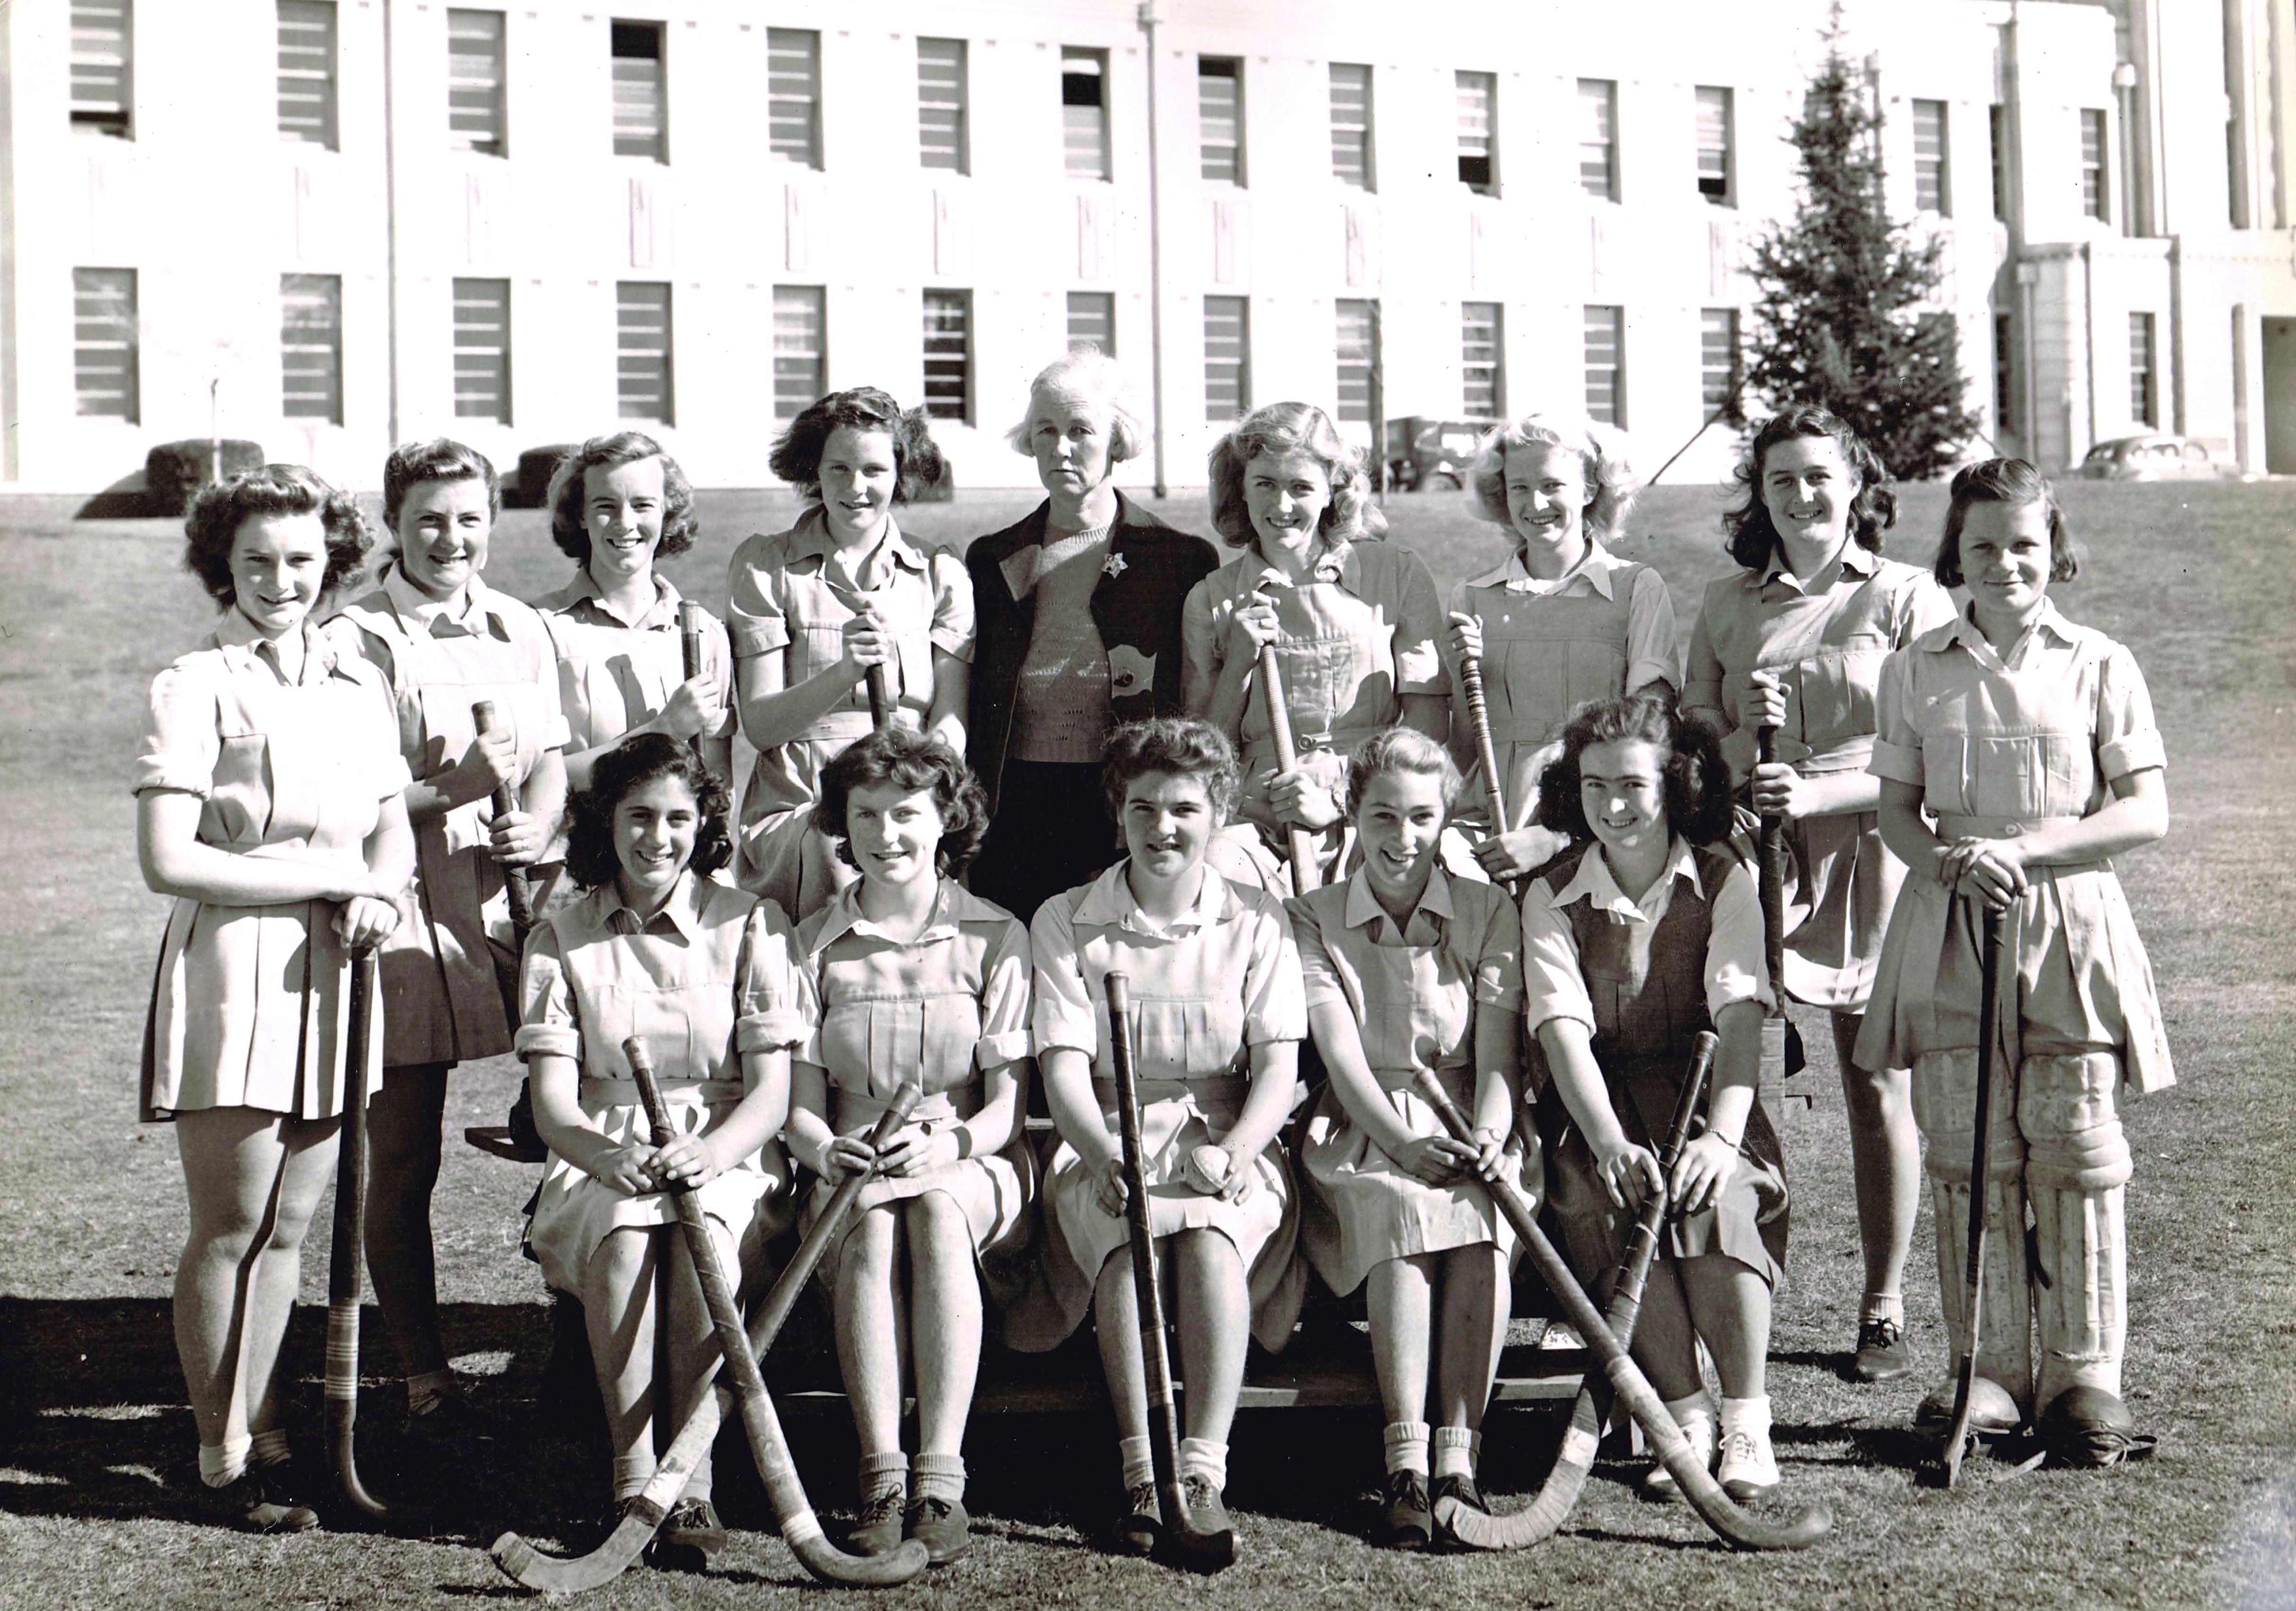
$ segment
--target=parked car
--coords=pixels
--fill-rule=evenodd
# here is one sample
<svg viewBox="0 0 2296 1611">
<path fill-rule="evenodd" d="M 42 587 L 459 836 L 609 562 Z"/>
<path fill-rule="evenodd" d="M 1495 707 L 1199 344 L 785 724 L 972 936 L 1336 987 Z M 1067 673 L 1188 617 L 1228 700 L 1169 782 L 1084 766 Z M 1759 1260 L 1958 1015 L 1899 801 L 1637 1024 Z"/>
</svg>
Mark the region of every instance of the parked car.
<svg viewBox="0 0 2296 1611">
<path fill-rule="evenodd" d="M 1390 486 L 1403 490 L 1437 488 L 1454 490 L 1463 488 L 1480 439 L 1487 427 L 1470 422 L 1436 420 L 1407 415 L 1387 422 L 1387 454 Z"/>
<path fill-rule="evenodd" d="M 2163 433 L 2147 433 L 2100 441 L 2092 446 L 2078 472 L 2083 478 L 2115 481 L 2148 481 L 2188 479 L 2214 479 L 2236 473 L 2230 467 L 2217 463 L 2205 442 L 2192 438 Z"/>
<path fill-rule="evenodd" d="M 145 508 L 151 515 L 175 516 L 185 514 L 192 498 L 206 482 L 260 468 L 266 462 L 263 448 L 255 441 L 238 439 L 190 439 L 156 445 L 148 451 L 145 464 Z"/>
</svg>

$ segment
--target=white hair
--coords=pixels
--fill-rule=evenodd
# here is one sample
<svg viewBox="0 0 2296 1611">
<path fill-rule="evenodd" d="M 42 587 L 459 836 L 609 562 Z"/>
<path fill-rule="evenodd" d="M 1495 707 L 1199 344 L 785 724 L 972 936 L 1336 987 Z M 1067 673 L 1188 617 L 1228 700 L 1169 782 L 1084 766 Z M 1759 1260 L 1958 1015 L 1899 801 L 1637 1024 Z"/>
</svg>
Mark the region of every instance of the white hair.
<svg viewBox="0 0 2296 1611">
<path fill-rule="evenodd" d="M 1029 390 L 1029 414 L 1006 433 L 1006 440 L 1017 453 L 1030 454 L 1031 421 L 1038 397 L 1050 390 L 1094 402 L 1107 411 L 1109 421 L 1111 464 L 1138 458 L 1144 453 L 1153 433 L 1143 412 L 1139 390 L 1127 370 L 1092 343 L 1078 343 L 1035 375 Z"/>
</svg>

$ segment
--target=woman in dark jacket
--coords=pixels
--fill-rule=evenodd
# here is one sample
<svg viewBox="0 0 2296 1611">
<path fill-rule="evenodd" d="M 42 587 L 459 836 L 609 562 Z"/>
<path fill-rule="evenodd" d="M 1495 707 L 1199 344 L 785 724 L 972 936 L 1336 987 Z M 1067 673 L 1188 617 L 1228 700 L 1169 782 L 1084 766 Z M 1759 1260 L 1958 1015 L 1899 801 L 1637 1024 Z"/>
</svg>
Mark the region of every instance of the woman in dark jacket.
<svg viewBox="0 0 2296 1611">
<path fill-rule="evenodd" d="M 1033 382 L 1028 415 L 1007 440 L 1034 459 L 1048 499 L 1019 523 L 975 540 L 965 557 L 974 588 L 977 630 L 967 729 L 968 760 L 988 790 L 993 824 L 971 877 L 972 889 L 1027 922 L 1045 898 L 1087 881 L 1118 858 L 1118 839 L 1099 779 L 1103 741 L 1116 724 L 1181 712 L 1180 608 L 1190 589 L 1220 563 L 1210 543 L 1170 527 L 1118 492 L 1112 480 L 1117 465 L 1144 449 L 1148 435 L 1117 365 L 1095 349 L 1080 347 L 1047 367 Z"/>
</svg>

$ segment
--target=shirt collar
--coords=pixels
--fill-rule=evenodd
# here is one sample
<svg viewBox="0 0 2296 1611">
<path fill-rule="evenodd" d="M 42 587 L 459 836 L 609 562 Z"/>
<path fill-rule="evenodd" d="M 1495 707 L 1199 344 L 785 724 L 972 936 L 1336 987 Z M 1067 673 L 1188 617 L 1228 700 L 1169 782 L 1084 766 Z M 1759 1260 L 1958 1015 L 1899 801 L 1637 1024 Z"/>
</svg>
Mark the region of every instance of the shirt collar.
<svg viewBox="0 0 2296 1611">
<path fill-rule="evenodd" d="M 1844 543 L 1836 562 L 1842 573 L 1862 579 L 1870 579 L 1878 571 L 1882 555 L 1861 546 L 1853 538 Z M 1769 564 L 1758 576 L 1749 573 L 1749 584 L 1757 590 L 1781 580 L 1800 591 L 1802 586 L 1787 568 L 1782 553 L 1774 547 Z"/>
<path fill-rule="evenodd" d="M 1941 650 L 1958 645 L 1973 653 L 1980 652 L 1997 659 L 2000 658 L 1973 619 L 1973 606 L 1964 605 L 1953 620 L 1946 635 L 1937 646 Z M 2070 647 L 2076 641 L 2076 629 L 2057 609 L 2054 601 L 2046 598 L 2029 631 L 2046 631 L 2061 644 Z"/>
<path fill-rule="evenodd" d="M 622 899 L 618 879 L 610 879 L 593 893 L 600 925 L 621 933 L 642 933 L 650 932 L 665 920 L 689 943 L 700 938 L 701 911 L 706 897 L 701 881 L 690 867 L 683 873 L 662 909 L 642 924 Z"/>
<path fill-rule="evenodd" d="M 1234 903 L 1226 878 L 1208 864 L 1202 867 L 1202 882 L 1193 906 L 1160 930 L 1143 914 L 1126 878 L 1129 859 L 1120 860 L 1095 878 L 1075 911 L 1075 923 L 1121 927 L 1147 934 L 1169 933 L 1219 924 L 1230 916 Z"/>
<path fill-rule="evenodd" d="M 1503 587 L 1513 591 L 1551 596 L 1564 594 L 1581 583 L 1608 600 L 1614 598 L 1614 576 L 1625 564 L 1598 541 L 1589 538 L 1587 550 L 1578 563 L 1552 582 L 1533 576 L 1524 563 L 1519 549 L 1510 553 L 1503 563 L 1467 584 L 1476 588 Z"/>
<path fill-rule="evenodd" d="M 210 639 L 234 662 L 249 663 L 258 662 L 275 674 L 284 677 L 275 647 L 236 607 L 228 607 Z M 333 641 L 317 629 L 313 619 L 308 616 L 301 628 L 305 656 L 300 678 L 307 682 L 316 675 L 333 675 L 338 670 L 338 657 Z"/>
<path fill-rule="evenodd" d="M 1366 871 L 1360 867 L 1349 876 L 1343 918 L 1346 928 L 1371 926 L 1375 942 L 1387 932 L 1395 932 L 1394 921 L 1372 889 Z M 1431 869 L 1425 888 L 1406 921 L 1400 925 L 1399 933 L 1408 940 L 1423 916 L 1447 926 L 1456 915 L 1447 875 L 1439 863 Z M 1382 919 L 1389 925 L 1385 931 L 1380 926 Z"/>
<path fill-rule="evenodd" d="M 455 629 L 472 635 L 485 634 L 499 615 L 491 606 L 489 591 L 480 576 L 474 574 L 464 588 L 463 605 L 458 612 L 452 601 L 434 600 L 406 579 L 399 563 L 395 557 L 385 564 L 380 576 L 381 588 L 396 613 L 435 636 L 440 633 L 442 622 L 451 636 Z"/>
<path fill-rule="evenodd" d="M 1006 914 L 965 889 L 952 878 L 942 876 L 934 908 L 924 928 L 911 941 L 893 942 L 914 945 L 957 937 L 962 923 L 992 920 Z M 865 916 L 860 906 L 861 881 L 857 880 L 839 892 L 824 909 L 821 925 L 813 941 L 813 949 L 822 950 L 848 932 L 890 941 L 893 940 L 879 923 Z"/>
<path fill-rule="evenodd" d="M 1344 540 L 1322 547 L 1310 563 L 1308 580 L 1335 583 L 1360 596 L 1360 563 L 1353 540 Z M 1245 578 L 1254 589 L 1265 587 L 1292 588 L 1296 584 L 1282 569 L 1267 562 L 1257 548 L 1256 541 L 1249 553 L 1259 568 Z"/>
<path fill-rule="evenodd" d="M 793 557 L 824 559 L 839 547 L 818 505 L 809 508 L 794 527 Z M 892 563 L 920 574 L 927 568 L 923 556 L 905 538 L 890 514 L 882 535 L 858 568 L 861 573 L 867 574 L 881 555 Z"/>
<path fill-rule="evenodd" d="M 636 621 L 626 621 L 609 603 L 586 565 L 578 569 L 572 581 L 551 599 L 549 607 L 566 613 L 579 610 L 603 615 L 622 627 L 637 629 L 668 629 L 677 625 L 677 610 L 682 596 L 666 576 L 654 572 L 655 602 Z"/>
<path fill-rule="evenodd" d="M 1642 905 L 1628 898 L 1617 884 L 1599 844 L 1590 845 L 1571 879 L 1549 899 L 1550 907 L 1558 910 L 1582 898 L 1590 899 L 1595 908 L 1640 919 L 1648 917 Z M 1644 899 L 1647 902 L 1657 890 L 1670 889 L 1677 878 L 1686 879 L 1702 899 L 1705 894 L 1693 855 L 1687 842 L 1677 836 L 1671 841 L 1666 867 Z"/>
</svg>

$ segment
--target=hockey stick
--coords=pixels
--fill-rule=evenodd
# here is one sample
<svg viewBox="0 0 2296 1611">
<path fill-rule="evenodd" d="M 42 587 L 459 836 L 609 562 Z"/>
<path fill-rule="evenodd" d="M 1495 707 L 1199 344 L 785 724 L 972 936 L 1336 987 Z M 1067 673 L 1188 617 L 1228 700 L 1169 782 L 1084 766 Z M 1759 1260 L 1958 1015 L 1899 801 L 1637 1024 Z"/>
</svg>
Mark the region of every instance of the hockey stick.
<svg viewBox="0 0 2296 1611">
<path fill-rule="evenodd" d="M 692 1472 L 713 1444 L 716 1430 L 710 1420 L 697 1411 L 679 1431 L 641 1493 L 627 1503 L 615 1531 L 587 1555 L 564 1558 L 542 1552 L 516 1533 L 504 1533 L 489 1549 L 497 1567 L 523 1587 L 552 1594 L 587 1591 L 614 1579 L 638 1558 L 683 1492 Z M 841 1233 L 855 1201 L 874 1171 L 857 1172 L 840 1182 L 748 1327 L 745 1342 L 753 1360 L 769 1351 L 826 1251 Z M 906 1122 L 920 1095 L 913 1080 L 902 1085 L 868 1138 L 873 1151 L 881 1150 Z M 816 1576 L 823 1576 L 794 1539 L 792 1549 Z M 811 1534 L 821 1550 L 830 1550 L 816 1525 Z M 780 1516 L 779 1493 L 769 1488 Z"/>
<path fill-rule="evenodd" d="M 1776 813 L 1763 813 L 1759 821 L 1758 889 L 1764 929 L 1765 955 L 1775 1005 L 1762 1023 L 1758 1089 L 1775 1126 L 1782 1117 L 1784 1079 L 1803 1066 L 1806 1059 L 1798 1032 L 1788 1015 L 1784 978 L 1785 942 L 1784 879 L 1784 818 Z M 1758 766 L 1775 763 L 1777 727 L 1765 724 L 1757 727 Z"/>
<path fill-rule="evenodd" d="M 1203 1532 L 1194 1527 L 1178 1472 L 1179 1432 L 1152 1233 L 1132 1050 L 1128 974 L 1113 971 L 1105 975 L 1104 987 L 1111 1036 L 1111 1064 L 1115 1087 L 1139 1336 L 1151 1426 L 1151 1452 L 1160 1504 L 1163 1551 L 1174 1565 L 1197 1573 L 1215 1574 L 1234 1563 L 1233 1531 Z"/>
<path fill-rule="evenodd" d="M 1298 756 L 1284 696 L 1278 658 L 1274 645 L 1264 645 L 1259 651 L 1259 673 L 1268 714 L 1271 736 L 1275 749 L 1279 772 L 1291 772 L 1298 768 Z M 1286 831 L 1295 892 L 1303 895 L 1316 887 L 1320 881 L 1313 843 L 1308 830 L 1294 825 Z"/>
<path fill-rule="evenodd" d="M 1494 1199 L 1521 1238 L 1538 1274 L 1564 1308 L 1564 1317 L 1601 1360 L 1610 1383 L 1702 1520 L 1730 1546 L 1751 1550 L 1806 1549 L 1822 1539 L 1832 1527 L 1831 1510 L 1822 1503 L 1808 1508 L 1787 1522 L 1772 1524 L 1754 1516 L 1729 1498 L 1700 1460 L 1661 1401 L 1538 1224 L 1532 1205 L 1517 1187 L 1502 1179 L 1485 1182 Z M 1447 1131 L 1472 1147 L 1472 1125 L 1430 1070 L 1421 1069 L 1414 1087 L 1435 1110 Z"/>
<path fill-rule="evenodd" d="M 693 601 L 681 598 L 677 609 L 681 642 L 683 676 L 687 682 L 701 675 L 703 668 L 703 614 L 701 604 Z M 698 753 L 702 748 L 702 736 L 697 733 L 689 741 Z"/>
<path fill-rule="evenodd" d="M 1964 1286 L 1964 1322 L 1962 1353 L 1956 1377 L 1953 1410 L 1939 1455 L 1939 1477 L 1948 1489 L 1956 1484 L 1971 1439 L 1969 1431 L 1980 1327 L 1980 1315 L 1988 1215 L 1988 1171 L 1998 1005 L 1998 979 L 2003 938 L 2003 914 L 1988 905 L 1983 912 L 1973 1154 L 1970 1179 L 1969 1224 Z"/>
<path fill-rule="evenodd" d="M 1470 715 L 1480 762 L 1484 777 L 1484 793 L 1495 837 L 1505 833 L 1508 822 L 1503 782 L 1499 775 L 1479 655 L 1463 656 L 1459 665 L 1461 688 Z M 1518 900 L 1521 898 L 1523 879 L 1516 878 L 1506 885 L 1509 893 Z"/>
<path fill-rule="evenodd" d="M 501 865 L 516 944 L 521 952 L 536 920 L 532 892 L 527 870 L 523 866 Z M 518 811 L 520 803 L 514 786 L 505 781 L 495 789 L 492 799 L 493 810 L 497 818 Z M 472 703 L 472 717 L 477 731 L 482 736 L 491 733 L 497 727 L 497 711 L 493 701 L 482 700 Z"/>
<path fill-rule="evenodd" d="M 359 1387 L 359 1330 L 366 1161 L 366 1110 L 374 976 L 377 965 L 372 945 L 351 952 L 341 1130 L 332 1220 L 325 1363 L 326 1445 L 339 1494 L 354 1511 L 369 1522 L 386 1525 L 405 1519 L 398 1508 L 383 1505 L 365 1485 L 357 1466 L 355 1432 Z"/>
<path fill-rule="evenodd" d="M 1448 1495 L 1435 1501 L 1438 1525 L 1460 1542 L 1480 1549 L 1518 1549 L 1541 1543 L 1556 1532 L 1573 1509 L 1591 1470 L 1603 1427 L 1611 1411 L 1613 1396 L 1604 1377 L 1589 1376 L 1581 1386 L 1554 1465 L 1524 1510 L 1497 1517 Z M 1628 1240 L 1606 1312 L 1607 1324 L 1621 1347 L 1629 1347 L 1662 1225 L 1671 1205 L 1664 1188 L 1648 1196 Z M 1659 1159 L 1662 1177 L 1670 1175 L 1701 1100 L 1718 1041 L 1712 1031 L 1704 1031 L 1695 1039 L 1690 1063 Z"/>
</svg>

